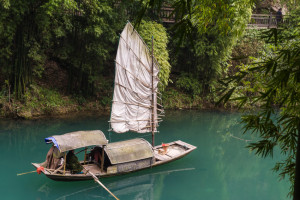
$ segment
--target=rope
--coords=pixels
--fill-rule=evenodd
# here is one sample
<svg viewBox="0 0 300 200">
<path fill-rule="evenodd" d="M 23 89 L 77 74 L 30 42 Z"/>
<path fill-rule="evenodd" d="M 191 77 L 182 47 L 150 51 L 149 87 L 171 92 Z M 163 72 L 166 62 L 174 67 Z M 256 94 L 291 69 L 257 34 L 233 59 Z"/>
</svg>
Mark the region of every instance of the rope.
<svg viewBox="0 0 300 200">
<path fill-rule="evenodd" d="M 252 141 L 253 140 L 248 140 L 237 137 L 231 134 L 229 136 L 236 139 L 243 141 L 247 143 Z"/>
</svg>

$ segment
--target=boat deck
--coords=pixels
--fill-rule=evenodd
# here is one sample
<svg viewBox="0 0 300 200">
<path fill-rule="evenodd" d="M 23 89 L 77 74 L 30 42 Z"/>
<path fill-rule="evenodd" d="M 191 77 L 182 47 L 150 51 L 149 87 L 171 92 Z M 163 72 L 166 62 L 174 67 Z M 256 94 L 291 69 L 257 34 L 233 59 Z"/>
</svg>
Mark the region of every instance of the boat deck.
<svg viewBox="0 0 300 200">
<path fill-rule="evenodd" d="M 101 176 L 103 173 L 101 172 L 101 168 L 96 164 L 86 164 L 84 165 L 83 165 L 86 170 L 82 170 L 84 171 L 88 170 L 89 171 L 96 175 L 96 176 L 99 175 Z"/>
<path fill-rule="evenodd" d="M 162 146 L 163 145 L 159 145 L 154 148 L 154 154 L 155 160 L 156 160 L 154 165 L 158 165 L 175 160 L 180 158 L 186 155 L 197 148 L 198 147 L 189 144 L 179 140 L 174 142 L 168 143 L 169 146 L 168 146 L 166 151 L 165 152 Z"/>
</svg>

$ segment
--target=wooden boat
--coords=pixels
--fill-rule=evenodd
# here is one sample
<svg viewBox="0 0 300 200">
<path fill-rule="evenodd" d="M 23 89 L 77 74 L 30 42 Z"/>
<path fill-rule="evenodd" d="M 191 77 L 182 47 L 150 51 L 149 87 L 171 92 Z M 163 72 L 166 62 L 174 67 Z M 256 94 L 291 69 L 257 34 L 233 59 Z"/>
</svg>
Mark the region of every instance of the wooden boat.
<svg viewBox="0 0 300 200">
<path fill-rule="evenodd" d="M 97 177 L 108 177 L 136 171 L 161 165 L 178 159 L 186 155 L 197 148 L 180 140 L 156 146 L 154 144 L 154 137 L 157 132 L 157 128 L 161 119 L 160 117 L 164 115 L 164 111 L 162 105 L 159 92 L 159 65 L 153 55 L 153 44 L 152 46 L 152 54 L 140 36 L 130 23 L 128 22 L 121 34 L 116 59 L 116 69 L 114 93 L 110 121 L 110 130 L 116 133 L 124 133 L 129 131 L 140 133 L 152 132 L 152 145 L 144 139 L 140 138 L 119 142 L 109 143 L 102 131 L 82 131 L 53 136 L 45 139 L 47 143 L 52 143 L 65 157 L 67 151 L 95 146 L 101 151 L 100 162 L 94 162 L 87 159 L 80 162 L 85 169 L 82 174 L 72 174 L 66 167 L 66 162 L 64 162 L 64 170 L 52 170 L 45 168 L 43 172 L 46 176 L 54 180 L 65 181 L 86 180 L 93 179 L 92 175 L 87 171 L 94 173 Z M 41 163 L 31 163 L 37 168 L 41 167 Z M 87 154 L 87 150 L 85 150 L 85 159 Z"/>
<path fill-rule="evenodd" d="M 93 178 L 85 169 L 87 169 L 98 177 L 107 177 L 119 175 L 157 166 L 176 160 L 188 154 L 197 147 L 178 140 L 164 145 L 168 146 L 165 152 L 163 145 L 159 145 L 152 148 L 149 142 L 141 138 L 138 138 L 119 142 L 109 143 L 99 146 L 104 152 L 104 157 L 103 164 L 92 161 L 85 160 L 80 162 L 85 167 L 82 174 L 72 174 L 70 170 L 66 169 L 65 171 L 61 170 L 53 174 L 54 171 L 46 168 L 42 172 L 49 178 L 58 181 L 72 181 L 89 180 Z M 58 140 L 62 138 L 67 138 L 71 135 L 77 135 L 80 140 L 88 135 L 91 139 L 90 133 L 96 132 L 105 137 L 101 131 L 81 131 L 79 132 L 73 132 L 58 136 L 51 136 L 57 139 L 55 143 L 58 145 L 62 153 L 77 148 L 74 144 L 78 143 L 73 136 L 72 140 L 67 140 L 72 143 L 58 143 Z M 90 145 L 88 142 L 84 142 L 86 146 L 82 146 L 79 148 L 85 148 L 89 146 L 95 146 L 94 144 Z M 33 167 L 39 168 L 42 163 L 32 163 Z"/>
</svg>

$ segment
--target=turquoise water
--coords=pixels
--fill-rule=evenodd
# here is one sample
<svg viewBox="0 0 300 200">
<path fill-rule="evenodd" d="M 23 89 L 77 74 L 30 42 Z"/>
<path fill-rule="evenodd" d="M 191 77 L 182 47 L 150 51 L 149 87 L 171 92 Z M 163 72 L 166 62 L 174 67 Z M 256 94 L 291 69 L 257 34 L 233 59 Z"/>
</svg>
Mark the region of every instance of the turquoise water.
<svg viewBox="0 0 300 200">
<path fill-rule="evenodd" d="M 122 200 L 164 200 L 168 199 L 177 200 L 185 199 L 208 200 L 276 200 L 288 199 L 287 195 L 289 188 L 287 181 L 278 181 L 278 176 L 270 170 L 276 161 L 280 159 L 280 155 L 274 155 L 274 158 L 263 159 L 256 156 L 245 147 L 250 140 L 256 140 L 251 136 L 242 134 L 241 126 L 238 122 L 240 115 L 231 113 L 190 111 L 168 111 L 160 128 L 160 133 L 156 135 L 156 144 L 178 140 L 185 141 L 198 147 L 195 151 L 180 160 L 161 166 L 121 176 L 103 179 L 100 180 L 118 197 Z M 85 115 L 59 119 L 21 120 L 0 120 L 0 145 L 1 159 L 0 163 L 1 175 L 0 189 L 1 193 L 1 199 L 7 200 L 14 199 L 31 199 L 35 200 L 54 199 L 68 200 L 73 199 L 115 199 L 93 181 L 73 182 L 56 182 L 36 173 L 18 176 L 15 174 L 34 170 L 31 162 L 43 162 L 50 146 L 44 143 L 44 137 L 80 130 L 101 129 L 112 142 L 137 137 L 143 137 L 148 140 L 152 138 L 149 134 L 143 135 L 130 133 L 118 135 L 107 132 L 109 116 Z"/>
</svg>

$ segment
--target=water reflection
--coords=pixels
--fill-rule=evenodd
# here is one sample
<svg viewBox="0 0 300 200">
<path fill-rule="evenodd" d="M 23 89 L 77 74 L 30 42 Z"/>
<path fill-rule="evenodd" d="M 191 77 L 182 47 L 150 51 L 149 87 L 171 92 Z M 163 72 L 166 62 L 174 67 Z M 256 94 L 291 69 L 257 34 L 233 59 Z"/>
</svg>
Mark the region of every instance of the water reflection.
<svg viewBox="0 0 300 200">
<path fill-rule="evenodd" d="M 109 182 L 105 184 L 119 199 L 146 200 L 151 200 L 162 199 L 161 197 L 165 182 L 165 177 L 171 175 L 175 173 L 179 173 L 187 171 L 196 170 L 193 168 L 184 168 L 186 169 L 167 170 L 149 174 L 135 175 L 118 179 L 118 181 Z M 82 188 L 76 187 L 73 188 L 64 193 L 64 190 L 57 191 L 57 187 L 52 184 L 46 183 L 38 188 L 39 198 L 44 199 L 49 196 L 52 192 L 57 194 L 62 193 L 59 197 L 53 198 L 53 194 L 50 197 L 56 200 L 82 199 L 107 199 L 108 197 L 107 193 L 105 190 L 95 183 L 92 187 L 89 183 L 86 187 Z"/>
</svg>

